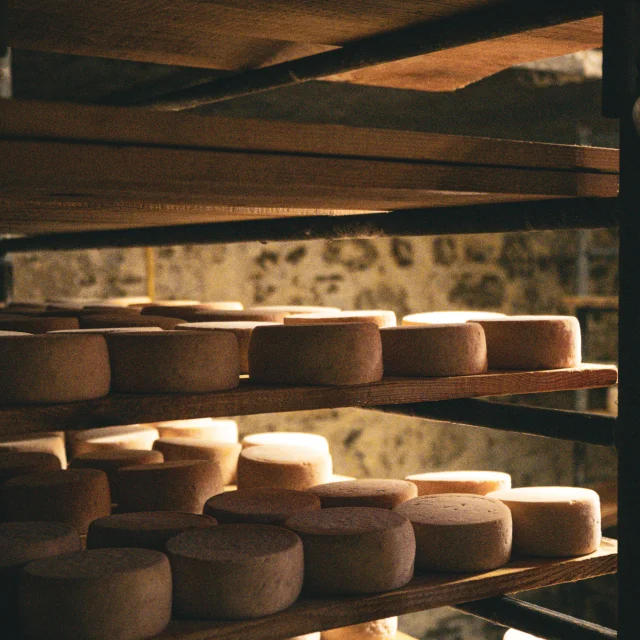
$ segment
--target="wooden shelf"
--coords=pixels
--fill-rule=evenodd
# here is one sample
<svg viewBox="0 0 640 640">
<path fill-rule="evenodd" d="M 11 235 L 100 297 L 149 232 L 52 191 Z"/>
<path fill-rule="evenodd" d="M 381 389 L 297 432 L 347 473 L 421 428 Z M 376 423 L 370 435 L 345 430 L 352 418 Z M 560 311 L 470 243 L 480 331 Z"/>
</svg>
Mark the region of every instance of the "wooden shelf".
<svg viewBox="0 0 640 640">
<path fill-rule="evenodd" d="M 611 386 L 617 383 L 617 370 L 615 366 L 585 364 L 577 368 L 543 371 L 490 372 L 479 375 L 441 378 L 386 378 L 377 383 L 352 386 L 292 386 L 260 385 L 243 378 L 238 389 L 207 394 L 174 394 L 150 395 L 114 394 L 98 400 L 52 405 L 0 406 L 0 433 L 7 434 L 42 431 L 82 429 L 92 426 L 142 423 L 176 419 L 257 414 L 344 407 L 361 407 L 443 400 L 455 398 L 535 393 Z"/>
<path fill-rule="evenodd" d="M 343 598 L 303 598 L 283 612 L 255 620 L 234 622 L 192 621 L 174 621 L 165 632 L 157 636 L 158 640 L 273 640 L 356 623 L 475 600 L 591 578 L 615 572 L 617 567 L 617 544 L 615 540 L 604 539 L 599 550 L 591 555 L 575 558 L 551 559 L 519 559 L 497 570 L 479 574 L 423 574 L 401 589 L 381 594 Z"/>
</svg>

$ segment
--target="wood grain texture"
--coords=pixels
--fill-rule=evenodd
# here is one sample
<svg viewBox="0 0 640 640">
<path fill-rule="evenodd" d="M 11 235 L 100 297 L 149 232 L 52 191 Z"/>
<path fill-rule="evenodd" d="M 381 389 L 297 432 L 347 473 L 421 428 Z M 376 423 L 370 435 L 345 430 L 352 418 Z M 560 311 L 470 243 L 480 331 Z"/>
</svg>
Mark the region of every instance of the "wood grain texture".
<svg viewBox="0 0 640 640">
<path fill-rule="evenodd" d="M 255 620 L 235 622 L 191 621 L 173 621 L 165 632 L 156 636 L 157 640 L 237 640 L 249 638 L 253 640 L 277 640 L 301 634 L 449 605 L 590 578 L 615 572 L 617 567 L 617 541 L 604 538 L 599 550 L 587 556 L 564 559 L 518 559 L 497 570 L 479 574 L 423 574 L 416 577 L 406 586 L 395 591 L 372 595 L 343 598 L 303 598 L 283 612 Z"/>
<path fill-rule="evenodd" d="M 52 405 L 12 406 L 8 405 L 0 406 L 0 433 L 8 435 L 17 433 L 82 429 L 98 426 L 144 423 L 191 418 L 231 416 L 343 407 L 360 407 L 442 400 L 457 398 L 545 392 L 583 388 L 607 387 L 617 383 L 617 370 L 614 366 L 585 364 L 577 368 L 548 371 L 491 372 L 479 375 L 442 378 L 386 378 L 377 383 L 351 386 L 314 386 L 300 387 L 255 384 L 244 378 L 238 389 L 205 394 L 173 394 L 149 395 L 115 394 L 93 401 Z"/>
</svg>

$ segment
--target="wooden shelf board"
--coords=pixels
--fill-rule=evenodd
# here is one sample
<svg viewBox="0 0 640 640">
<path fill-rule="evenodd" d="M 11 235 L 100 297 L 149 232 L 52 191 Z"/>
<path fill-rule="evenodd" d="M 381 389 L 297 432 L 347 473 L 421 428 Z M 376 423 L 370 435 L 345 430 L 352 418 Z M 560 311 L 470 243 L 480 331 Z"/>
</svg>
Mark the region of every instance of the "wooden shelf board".
<svg viewBox="0 0 640 640">
<path fill-rule="evenodd" d="M 257 414 L 344 407 L 362 407 L 472 397 L 535 393 L 610 386 L 617 383 L 617 370 L 614 366 L 584 364 L 578 368 L 543 371 L 490 372 L 480 375 L 438 378 L 386 378 L 377 383 L 352 386 L 284 386 L 255 384 L 244 378 L 237 389 L 206 394 L 175 394 L 149 395 L 113 394 L 97 400 L 53 405 L 0 406 L 0 433 L 7 434 L 43 431 L 80 429 L 92 426 L 142 423 L 176 419 Z"/>
<path fill-rule="evenodd" d="M 249 638 L 253 640 L 274 640 L 350 624 L 475 600 L 591 578 L 615 572 L 617 567 L 617 544 L 615 540 L 604 539 L 599 550 L 587 556 L 557 559 L 518 559 L 495 571 L 478 574 L 421 574 L 406 586 L 398 590 L 372 595 L 341 598 L 303 598 L 285 611 L 255 620 L 232 622 L 194 621 L 174 621 L 165 632 L 157 636 L 157 640 L 237 640 Z"/>
<path fill-rule="evenodd" d="M 563 297 L 563 302 L 574 312 L 579 309 L 599 310 L 612 311 L 618 310 L 619 304 L 619 300 L 618 296 L 569 296 L 564 298 Z"/>
</svg>

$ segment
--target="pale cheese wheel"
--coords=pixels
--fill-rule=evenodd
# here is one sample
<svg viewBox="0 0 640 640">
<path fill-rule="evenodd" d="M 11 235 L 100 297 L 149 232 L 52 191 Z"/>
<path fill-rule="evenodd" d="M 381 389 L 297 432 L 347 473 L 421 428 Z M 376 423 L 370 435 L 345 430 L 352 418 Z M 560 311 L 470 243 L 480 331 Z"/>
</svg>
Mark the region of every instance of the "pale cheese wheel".
<svg viewBox="0 0 640 640">
<path fill-rule="evenodd" d="M 249 375 L 252 380 L 266 383 L 312 385 L 351 385 L 378 382 L 383 376 L 380 330 L 374 323 L 351 323 L 256 327 L 253 332 L 249 350 Z"/>
<path fill-rule="evenodd" d="M 180 319 L 161 316 L 157 316 L 147 315 L 143 316 L 124 313 L 126 314 L 96 314 L 81 316 L 79 321 L 81 328 L 121 328 L 144 327 L 155 327 L 167 330 L 173 329 L 182 322 Z"/>
<path fill-rule="evenodd" d="M 104 335 L 108 333 L 121 333 L 150 332 L 163 331 L 160 327 L 108 327 L 104 328 L 91 328 L 68 330 L 53 331 L 48 334 L 93 334 Z"/>
<path fill-rule="evenodd" d="M 514 629 L 509 629 L 505 634 L 503 640 L 543 640 L 542 638 Z"/>
<path fill-rule="evenodd" d="M 435 312 L 427 312 L 411 314 L 403 317 L 402 321 L 402 325 L 408 326 L 415 325 L 449 324 L 458 323 L 464 323 L 470 321 L 474 322 L 479 320 L 503 317 L 507 315 L 497 312 L 475 311 L 437 311 Z"/>
<path fill-rule="evenodd" d="M 33 335 L 27 332 L 12 331 L 8 331 L 0 330 L 0 336 L 20 336 Z"/>
<path fill-rule="evenodd" d="M 176 437 L 172 438 L 160 438 L 154 442 L 153 448 L 162 453 L 166 461 L 183 460 L 208 460 L 217 465 L 220 470 L 223 484 L 228 485 L 236 481 L 238 458 L 242 448 L 239 443 L 219 442 L 201 439 Z"/>
<path fill-rule="evenodd" d="M 194 438 L 224 442 L 238 442 L 238 426 L 235 420 L 223 418 L 199 418 L 193 419 L 157 422 L 150 425 L 157 429 L 161 437 L 185 437 Z"/>
<path fill-rule="evenodd" d="M 416 539 L 416 568 L 426 571 L 459 572 L 489 571 L 504 565 L 509 561 L 512 547 L 512 521 L 510 511 L 499 501 L 488 497 L 469 494 L 438 494 L 418 497 L 397 506 L 393 511 L 407 517 L 413 525 Z"/>
<path fill-rule="evenodd" d="M 32 451 L 27 452 L 23 451 L 2 450 L 0 453 L 0 484 L 14 477 L 42 471 L 61 470 L 61 464 L 59 458 L 51 453 Z"/>
<path fill-rule="evenodd" d="M 327 438 L 321 435 L 303 432 L 279 432 L 265 432 L 249 434 L 243 438 L 242 443 L 243 448 L 265 445 L 306 447 L 319 452 L 330 453 L 329 444 Z"/>
<path fill-rule="evenodd" d="M 197 311 L 192 315 L 191 323 L 214 322 L 260 322 L 281 323 L 282 319 L 281 314 L 274 312 L 251 310 L 241 310 L 219 310 Z"/>
<path fill-rule="evenodd" d="M 199 393 L 236 388 L 239 383 L 239 351 L 236 337 L 228 332 L 171 331 L 145 333 L 105 333 L 111 365 L 113 390 L 128 393 Z"/>
<path fill-rule="evenodd" d="M 339 507 L 299 513 L 286 520 L 284 525 L 299 535 L 303 541 L 305 569 L 305 590 L 316 594 L 337 595 L 350 595 L 383 592 L 402 587 L 412 580 L 416 547 L 413 529 L 408 519 L 394 511 L 364 507 Z"/>
<path fill-rule="evenodd" d="M 149 296 L 118 296 L 120 297 L 96 298 L 81 298 L 77 297 L 57 298 L 47 298 L 46 302 L 51 305 L 66 306 L 76 306 L 83 307 L 89 305 L 96 305 L 103 304 L 127 307 L 132 305 L 147 304 L 151 303 Z"/>
<path fill-rule="evenodd" d="M 82 454 L 107 450 L 129 449 L 142 450 L 151 450 L 154 441 L 160 436 L 156 428 L 148 425 L 120 425 L 115 426 L 73 431 L 68 432 L 68 437 L 74 457 Z"/>
<path fill-rule="evenodd" d="M 488 363 L 490 369 L 519 369 L 526 370 L 571 368 L 581 364 L 581 340 L 580 325 L 576 317 L 569 316 L 512 316 L 478 321 L 484 329 L 487 345 Z"/>
<path fill-rule="evenodd" d="M 322 632 L 321 636 L 321 640 L 396 640 L 398 624 L 398 617 L 391 617 L 334 629 Z"/>
<path fill-rule="evenodd" d="M 241 524 L 226 524 L 202 530 L 194 530 L 181 533 L 169 541 L 166 548 L 171 562 L 174 586 L 174 612 L 185 617 L 223 619 L 251 619 L 275 613 L 289 607 L 298 597 L 302 588 L 304 565 L 302 544 L 299 537 L 286 529 L 269 525 Z"/>
<path fill-rule="evenodd" d="M 117 472 L 118 491 L 120 500 L 119 507 L 122 512 L 155 511 L 178 511 L 201 514 L 207 498 L 223 492 L 224 488 L 219 467 L 210 461 L 200 460 L 196 461 L 178 461 L 121 468 Z"/>
<path fill-rule="evenodd" d="M 242 310 L 243 306 L 240 302 L 232 301 L 215 302 L 181 305 L 170 305 L 172 306 L 161 305 L 147 306 L 141 310 L 141 315 L 168 316 L 185 320 L 190 321 L 194 318 L 196 313 L 201 312 L 213 312 L 221 310 Z"/>
<path fill-rule="evenodd" d="M 332 482 L 315 486 L 306 490 L 320 499 L 323 508 L 344 507 L 370 507 L 390 509 L 417 496 L 417 489 L 415 485 L 408 481 L 388 479 L 364 479 L 360 480 Z"/>
<path fill-rule="evenodd" d="M 303 447 L 282 447 L 274 445 L 262 445 L 243 449 L 238 460 L 237 484 L 239 489 L 244 489 L 260 487 L 267 487 L 297 490 L 305 490 L 313 486 L 329 482 L 332 475 L 332 459 L 330 454 Z"/>
<path fill-rule="evenodd" d="M 72 638 L 87 640 L 139 640 L 159 634 L 170 622 L 172 590 L 170 566 L 167 557 L 160 552 L 144 549 L 95 549 L 33 561 L 25 568 L 20 590 L 20 615 L 22 626 L 28 639 L 68 640 Z"/>
<path fill-rule="evenodd" d="M 321 640 L 321 634 L 320 632 L 316 632 L 314 633 L 306 634 L 293 637 L 286 639 L 289 640 Z"/>
<path fill-rule="evenodd" d="M 514 489 L 493 492 L 488 496 L 500 501 L 510 509 L 513 519 L 513 532 L 514 552 L 527 556 L 558 557 L 586 555 L 597 550 L 601 541 L 601 517 L 599 496 L 595 491 L 577 487 L 523 487 Z"/>
<path fill-rule="evenodd" d="M 30 317 L 26 317 L 11 319 L 9 316 L 0 317 L 0 330 L 22 332 L 30 334 L 44 334 L 50 331 L 68 329 L 74 329 L 79 327 L 77 318 L 73 317 L 58 317 L 52 316 Z"/>
<path fill-rule="evenodd" d="M 354 311 L 345 311 L 329 313 L 321 313 L 295 314 L 284 318 L 283 323 L 287 325 L 323 323 L 346 322 L 374 322 L 379 328 L 394 327 L 397 325 L 396 314 L 390 310 L 356 310 Z"/>
<path fill-rule="evenodd" d="M 446 493 L 466 493 L 480 495 L 485 495 L 493 491 L 511 488 L 511 476 L 506 473 L 494 471 L 444 471 L 442 472 L 430 472 L 406 476 L 406 480 L 416 485 L 419 496 Z"/>
<path fill-rule="evenodd" d="M 200 304 L 200 300 L 182 299 L 163 300 L 163 299 L 150 301 L 150 299 L 142 302 L 133 303 L 127 306 L 142 309 L 153 306 L 164 307 L 197 305 Z"/>
<path fill-rule="evenodd" d="M 281 313 L 284 317 L 289 315 L 309 313 L 327 313 L 340 312 L 342 309 L 335 307 L 329 307 L 313 305 L 254 305 L 248 309 L 252 311 L 257 310 L 266 312 Z"/>
<path fill-rule="evenodd" d="M 384 375 L 401 376 L 439 377 L 478 374 L 487 371 L 487 348 L 483 329 L 479 324 L 469 323 L 465 324 L 448 324 L 395 327 L 381 330 Z"/>
<path fill-rule="evenodd" d="M 321 509 L 320 499 L 310 493 L 286 489 L 266 488 L 255 488 L 225 492 L 209 498 L 204 507 L 204 513 L 213 517 L 221 524 L 237 523 L 281 525 L 288 518 L 300 512 Z"/>
<path fill-rule="evenodd" d="M 52 454 L 58 458 L 60 464 L 59 468 L 65 469 L 67 465 L 67 458 L 64 432 L 40 432 L 0 437 L 0 451 L 33 452 Z"/>
<path fill-rule="evenodd" d="M 1 492 L 3 513 L 6 521 L 37 521 L 60 522 L 73 526 L 81 535 L 86 533 L 90 522 L 96 518 L 111 514 L 111 499 L 108 479 L 104 472 L 94 469 L 70 469 L 55 471 L 45 471 L 15 477 L 2 484 Z"/>
<path fill-rule="evenodd" d="M 130 547 L 151 549 L 164 552 L 167 541 L 182 532 L 193 529 L 209 528 L 217 524 L 215 519 L 205 515 L 172 511 L 150 511 L 152 512 L 121 513 L 97 519 L 90 524 L 87 537 L 87 548 L 115 548 Z"/>
<path fill-rule="evenodd" d="M 92 304 L 84 306 L 81 311 L 81 315 L 102 315 L 106 314 L 111 315 L 118 314 L 120 315 L 125 314 L 139 316 L 140 314 L 140 310 L 133 307 L 109 304 L 107 303 L 92 303 Z"/>
<path fill-rule="evenodd" d="M 96 399 L 108 394 L 110 382 L 110 368 L 108 354 L 104 337 L 97 335 L 60 335 L 8 336 L 0 338 L 0 403 L 15 403 L 22 404 L 67 402 Z"/>
</svg>

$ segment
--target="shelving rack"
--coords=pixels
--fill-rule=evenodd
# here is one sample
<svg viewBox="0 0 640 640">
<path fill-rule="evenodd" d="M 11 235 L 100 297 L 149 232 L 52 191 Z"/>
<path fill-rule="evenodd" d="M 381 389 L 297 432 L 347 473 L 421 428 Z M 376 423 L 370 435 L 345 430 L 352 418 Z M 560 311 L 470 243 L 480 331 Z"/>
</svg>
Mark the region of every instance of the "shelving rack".
<svg viewBox="0 0 640 640">
<path fill-rule="evenodd" d="M 530 2 L 484 0 L 381 2 L 374 7 L 333 1 L 204 3 L 188 0 L 91 3 L 63 0 L 41 3 L 0 0 L 0 55 L 5 46 L 201 67 L 196 86 L 193 73 L 108 98 L 109 104 L 150 106 L 164 110 L 179 110 L 317 78 L 423 90 L 450 90 L 517 63 L 600 46 L 604 37 L 603 113 L 621 122 L 620 153 L 608 150 L 325 126 L 225 120 L 129 108 L 3 101 L 0 105 L 0 232 L 29 235 L 0 240 L 0 294 L 10 299 L 10 254 L 31 250 L 459 233 L 620 226 L 620 413 L 618 418 L 488 403 L 470 397 L 611 385 L 617 381 L 616 369 L 587 365 L 575 370 L 511 373 L 433 380 L 395 380 L 354 388 L 266 388 L 246 382 L 236 391 L 202 396 L 138 397 L 114 395 L 99 401 L 69 405 L 0 408 L 0 422 L 5 432 L 89 426 L 122 422 L 342 406 L 354 406 L 499 428 L 592 443 L 617 445 L 619 456 L 619 515 L 620 549 L 618 633 L 517 601 L 503 594 L 615 572 L 618 546 L 609 540 L 593 555 L 569 560 L 516 561 L 495 572 L 471 576 L 420 576 L 402 590 L 373 596 L 335 600 L 304 600 L 276 616 L 243 623 L 175 622 L 161 637 L 188 640 L 283 637 L 400 613 L 446 605 L 544 637 L 563 640 L 637 638 L 640 512 L 637 508 L 640 405 L 638 313 L 640 290 L 634 280 L 640 269 L 640 179 L 640 111 L 637 107 L 640 41 L 640 0 Z"/>
</svg>

